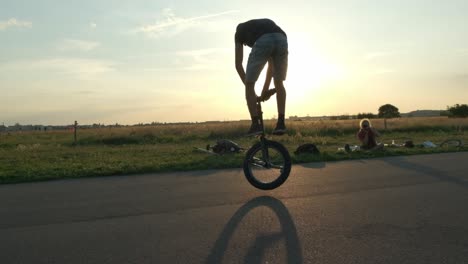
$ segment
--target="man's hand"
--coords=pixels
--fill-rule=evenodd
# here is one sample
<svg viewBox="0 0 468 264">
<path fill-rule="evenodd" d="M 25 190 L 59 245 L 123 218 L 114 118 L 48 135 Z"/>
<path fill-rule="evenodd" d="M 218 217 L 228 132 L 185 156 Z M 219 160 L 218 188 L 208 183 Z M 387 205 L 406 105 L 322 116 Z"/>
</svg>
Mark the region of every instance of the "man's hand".
<svg viewBox="0 0 468 264">
<path fill-rule="evenodd" d="M 261 93 L 260 99 L 262 100 L 260 101 L 265 101 L 269 99 L 269 96 L 267 96 L 268 92 L 268 90 L 263 89 Z"/>
<path fill-rule="evenodd" d="M 276 93 L 276 88 L 271 88 L 273 89 L 263 89 L 261 94 L 260 99 L 261 101 L 265 101 L 269 99 L 270 97 Z"/>
</svg>

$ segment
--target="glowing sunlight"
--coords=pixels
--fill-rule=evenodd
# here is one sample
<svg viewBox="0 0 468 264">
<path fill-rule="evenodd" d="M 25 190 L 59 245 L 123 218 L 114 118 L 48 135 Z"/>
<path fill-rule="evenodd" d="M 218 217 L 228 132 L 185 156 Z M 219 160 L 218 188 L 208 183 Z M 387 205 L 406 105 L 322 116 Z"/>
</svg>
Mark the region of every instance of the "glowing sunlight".
<svg viewBox="0 0 468 264">
<path fill-rule="evenodd" d="M 317 91 L 325 86 L 327 82 L 340 80 L 345 77 L 345 72 L 342 66 L 334 62 L 322 51 L 316 48 L 308 38 L 304 36 L 300 36 L 295 39 L 292 35 L 289 44 L 289 53 L 288 76 L 286 82 L 286 84 L 290 92 L 288 93 L 289 99 L 301 101 L 305 100 L 304 96 L 313 91 L 317 92 Z"/>
</svg>

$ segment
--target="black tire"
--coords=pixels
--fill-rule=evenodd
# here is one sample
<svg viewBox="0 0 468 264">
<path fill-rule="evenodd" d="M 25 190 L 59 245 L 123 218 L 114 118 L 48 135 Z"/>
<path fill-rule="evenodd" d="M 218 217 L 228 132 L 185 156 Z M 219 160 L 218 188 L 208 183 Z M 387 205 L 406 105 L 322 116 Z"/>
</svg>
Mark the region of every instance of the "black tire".
<svg viewBox="0 0 468 264">
<path fill-rule="evenodd" d="M 250 184 L 259 189 L 264 190 L 271 190 L 276 188 L 283 184 L 289 176 L 291 169 L 291 158 L 287 149 L 280 143 L 273 141 L 266 140 L 265 144 L 271 156 L 270 161 L 274 168 L 269 168 L 259 165 L 261 163 L 265 164 L 262 157 L 262 146 L 260 141 L 250 148 L 246 154 L 243 165 L 244 173 Z M 264 181 L 259 176 L 260 171 L 267 172 L 268 174 L 272 174 L 272 180 Z"/>
</svg>

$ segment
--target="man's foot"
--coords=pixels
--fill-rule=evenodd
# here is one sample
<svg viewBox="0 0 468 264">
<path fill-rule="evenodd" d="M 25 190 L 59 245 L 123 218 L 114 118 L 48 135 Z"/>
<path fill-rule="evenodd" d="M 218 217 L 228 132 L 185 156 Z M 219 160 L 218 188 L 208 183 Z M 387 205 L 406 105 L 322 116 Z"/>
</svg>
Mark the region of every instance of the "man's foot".
<svg viewBox="0 0 468 264">
<path fill-rule="evenodd" d="M 250 128 L 248 132 L 247 133 L 248 137 L 249 136 L 257 135 L 263 133 L 263 129 L 261 125 L 257 123 L 252 123 Z"/>
<path fill-rule="evenodd" d="M 272 133 L 272 134 L 277 135 L 283 135 L 286 131 L 286 127 L 284 123 L 277 123 L 276 127 L 275 128 Z"/>
</svg>

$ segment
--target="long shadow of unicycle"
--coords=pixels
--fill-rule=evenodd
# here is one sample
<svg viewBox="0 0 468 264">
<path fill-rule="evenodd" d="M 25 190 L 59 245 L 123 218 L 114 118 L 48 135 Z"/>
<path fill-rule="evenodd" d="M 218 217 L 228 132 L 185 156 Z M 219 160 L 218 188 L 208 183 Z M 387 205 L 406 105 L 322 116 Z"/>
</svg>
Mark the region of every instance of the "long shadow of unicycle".
<svg viewBox="0 0 468 264">
<path fill-rule="evenodd" d="M 252 199 L 236 211 L 224 228 L 207 258 L 205 263 L 222 263 L 225 254 L 230 240 L 239 225 L 245 216 L 249 214 L 253 209 L 264 206 L 270 208 L 276 215 L 280 223 L 281 228 L 280 232 L 267 235 L 258 236 L 255 240 L 255 242 L 248 250 L 244 258 L 244 263 L 263 263 L 262 260 L 263 253 L 274 243 L 279 240 L 284 240 L 287 252 L 286 263 L 302 263 L 303 261 L 302 252 L 295 225 L 289 212 L 285 205 L 278 199 L 268 196 L 263 196 Z"/>
</svg>

